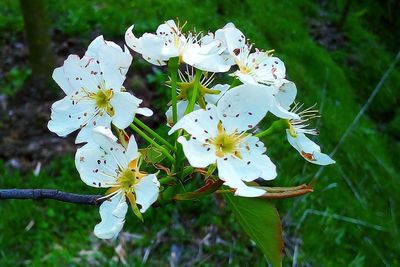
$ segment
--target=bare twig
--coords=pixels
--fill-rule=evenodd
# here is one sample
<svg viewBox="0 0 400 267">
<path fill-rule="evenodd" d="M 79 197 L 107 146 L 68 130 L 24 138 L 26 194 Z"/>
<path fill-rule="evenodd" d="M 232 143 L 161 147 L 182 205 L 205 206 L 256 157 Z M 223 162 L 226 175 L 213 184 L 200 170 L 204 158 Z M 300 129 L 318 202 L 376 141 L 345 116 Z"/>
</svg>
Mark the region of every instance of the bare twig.
<svg viewBox="0 0 400 267">
<path fill-rule="evenodd" d="M 261 198 L 268 199 L 283 199 L 296 197 L 307 194 L 313 192 L 313 189 L 309 187 L 310 188 L 307 188 L 291 191 L 276 193 L 267 193 L 261 196 Z"/>
<path fill-rule="evenodd" d="M 99 205 L 107 199 L 100 199 L 103 195 L 85 195 L 70 193 L 52 189 L 0 189 L 0 200 L 11 199 L 21 199 L 25 200 L 29 199 L 34 200 L 51 199 L 64 202 L 71 203 L 87 205 Z"/>
</svg>

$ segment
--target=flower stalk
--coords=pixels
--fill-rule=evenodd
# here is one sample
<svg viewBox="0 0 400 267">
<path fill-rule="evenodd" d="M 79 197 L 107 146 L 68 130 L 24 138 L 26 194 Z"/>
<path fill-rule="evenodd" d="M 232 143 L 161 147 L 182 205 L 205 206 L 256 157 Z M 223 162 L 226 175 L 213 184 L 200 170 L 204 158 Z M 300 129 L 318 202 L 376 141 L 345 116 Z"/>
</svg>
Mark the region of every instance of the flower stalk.
<svg viewBox="0 0 400 267">
<path fill-rule="evenodd" d="M 177 74 L 179 66 L 179 57 L 174 57 L 176 58 L 171 58 L 168 63 L 168 68 L 170 73 L 171 79 L 171 93 L 172 111 L 173 123 L 177 123 Z"/>
<path fill-rule="evenodd" d="M 286 120 L 281 120 L 283 119 L 276 121 L 273 122 L 269 128 L 254 135 L 257 136 L 255 137 L 262 138 L 263 137 L 279 131 L 281 131 L 286 128 L 287 128 L 287 124 Z"/>
<path fill-rule="evenodd" d="M 193 111 L 196 103 L 197 98 L 200 85 L 200 80 L 202 73 L 202 71 L 198 69 L 196 69 L 194 82 L 192 94 L 188 105 L 185 111 L 185 114 L 187 114 Z"/>
<path fill-rule="evenodd" d="M 157 140 L 161 143 L 167 146 L 170 150 L 175 151 L 176 151 L 176 148 L 174 147 L 166 140 L 144 123 L 142 121 L 135 117 L 134 119 L 134 123 L 135 123 L 146 131 L 150 134 Z"/>
<path fill-rule="evenodd" d="M 160 145 L 156 142 L 150 137 L 136 126 L 137 125 L 131 124 L 130 127 L 133 130 L 149 143 L 160 150 L 172 164 L 173 162 L 174 164 L 175 160 L 173 156 L 162 146 Z"/>
</svg>

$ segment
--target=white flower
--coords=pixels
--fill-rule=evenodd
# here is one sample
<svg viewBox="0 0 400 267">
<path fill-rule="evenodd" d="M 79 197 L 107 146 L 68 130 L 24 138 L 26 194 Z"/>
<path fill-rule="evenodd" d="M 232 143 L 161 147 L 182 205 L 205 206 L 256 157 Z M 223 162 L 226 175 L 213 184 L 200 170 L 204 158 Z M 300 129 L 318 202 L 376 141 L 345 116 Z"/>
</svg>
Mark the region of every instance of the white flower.
<svg viewBox="0 0 400 267">
<path fill-rule="evenodd" d="M 203 71 L 218 72 L 225 72 L 229 70 L 231 65 L 226 63 L 225 57 L 220 56 L 225 49 L 219 40 L 202 39 L 199 34 L 195 34 L 189 33 L 186 37 L 182 32 L 183 27 L 178 27 L 173 20 L 169 20 L 159 26 L 155 34 L 147 33 L 143 34 L 140 38 L 136 38 L 132 31 L 134 26 L 133 25 L 126 31 L 125 40 L 128 46 L 136 52 L 141 54 L 144 59 L 153 64 L 160 66 L 165 65 L 170 58 L 179 57 L 180 62 L 184 62 Z"/>
<path fill-rule="evenodd" d="M 101 125 L 110 127 L 111 122 L 119 128 L 124 129 L 131 123 L 136 113 L 142 114 L 148 116 L 152 114 L 151 110 L 137 107 L 142 101 L 124 90 L 122 85 L 125 79 L 125 75 L 131 63 L 132 58 L 126 48 L 124 53 L 119 46 L 112 42 L 105 41 L 101 35 L 90 44 L 84 57 L 80 58 L 75 55 L 71 55 L 64 61 L 64 65 L 54 70 L 53 74 L 53 78 L 62 89 L 66 95 L 63 99 L 56 102 L 52 105 L 52 110 L 51 119 L 48 124 L 48 128 L 60 136 L 65 136 L 80 128 L 81 130 L 76 139 L 76 143 L 88 142 L 91 137 L 91 129 L 97 125 Z"/>
<path fill-rule="evenodd" d="M 212 164 L 216 163 L 218 170 L 218 176 L 226 185 L 236 189 L 235 194 L 240 196 L 253 197 L 264 195 L 265 190 L 259 188 L 247 186 L 244 182 L 249 182 L 259 178 L 270 180 L 276 178 L 276 167 L 265 153 L 266 149 L 263 143 L 256 137 L 247 132 L 255 127 L 260 120 L 264 117 L 268 109 L 265 104 L 266 92 L 253 86 L 248 86 L 247 90 L 237 87 L 230 90 L 218 101 L 217 106 L 211 104 L 207 105 L 206 111 L 202 109 L 190 113 L 177 122 L 175 126 L 170 129 L 169 135 L 179 129 L 183 129 L 191 135 L 189 140 L 182 136 L 177 139 L 182 144 L 184 152 L 189 162 L 193 167 L 204 168 Z"/>
<path fill-rule="evenodd" d="M 244 34 L 238 29 L 237 29 L 233 23 L 228 23 L 224 28 L 217 30 L 215 34 L 215 39 L 223 42 L 223 45 L 227 47 L 227 51 L 231 56 L 233 62 L 238 66 L 238 70 L 233 73 L 233 75 L 239 78 L 244 83 L 249 83 L 253 84 L 258 83 L 270 85 L 281 86 L 286 74 L 286 70 L 283 62 L 279 58 L 273 57 L 267 52 L 260 51 L 256 48 L 255 52 L 251 52 L 252 46 L 247 44 Z"/>
<path fill-rule="evenodd" d="M 227 51 L 230 55 L 233 62 L 238 66 L 238 70 L 232 74 L 245 84 L 249 84 L 254 85 L 258 84 L 263 85 L 265 90 L 269 90 L 270 94 L 274 95 L 276 99 L 271 99 L 270 108 L 269 106 L 270 112 L 280 118 L 289 119 L 298 119 L 297 115 L 290 112 L 280 104 L 280 100 L 278 94 L 282 95 L 281 91 L 290 91 L 291 96 L 295 97 L 297 92 L 295 84 L 285 79 L 285 67 L 282 61 L 276 57 L 272 57 L 269 53 L 260 51 L 257 48 L 255 52 L 251 53 L 252 46 L 246 43 L 246 39 L 242 32 L 232 23 L 227 23 L 225 27 L 216 31 L 215 35 L 215 39 L 223 41 L 223 45 L 227 47 Z"/>
<path fill-rule="evenodd" d="M 318 117 L 318 110 L 313 109 L 313 106 L 304 110 L 300 112 L 299 111 L 303 106 L 296 104 L 292 109 L 293 111 L 298 113 L 300 117 L 299 119 L 288 120 L 289 127 L 290 128 L 286 130 L 288 142 L 298 151 L 303 158 L 312 163 L 320 165 L 327 165 L 335 163 L 335 161 L 325 154 L 321 152 L 321 150 L 319 146 L 308 138 L 305 134 L 318 135 L 317 129 L 308 128 L 309 124 L 308 121 L 314 118 Z"/>
<path fill-rule="evenodd" d="M 104 239 L 109 239 L 117 236 L 123 226 L 128 207 L 126 198 L 128 199 L 133 209 L 140 205 L 140 212 L 143 213 L 157 200 L 159 192 L 159 183 L 155 174 L 148 174 L 144 173 L 139 170 L 139 156 L 137 144 L 133 136 L 130 139 L 126 149 L 118 141 L 109 128 L 105 127 L 97 127 L 92 130 L 94 143 L 90 143 L 77 150 L 75 158 L 75 163 L 83 182 L 92 187 L 109 188 L 105 197 L 109 198 L 102 203 L 100 207 L 101 222 L 95 226 L 94 232 L 97 237 Z"/>
</svg>

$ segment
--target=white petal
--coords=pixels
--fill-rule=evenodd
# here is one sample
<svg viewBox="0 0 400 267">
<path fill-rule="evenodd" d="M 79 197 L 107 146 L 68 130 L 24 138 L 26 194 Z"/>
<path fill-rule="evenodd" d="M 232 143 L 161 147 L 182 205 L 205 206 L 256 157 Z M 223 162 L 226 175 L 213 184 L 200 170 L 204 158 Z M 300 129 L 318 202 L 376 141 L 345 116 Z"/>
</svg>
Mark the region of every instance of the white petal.
<svg viewBox="0 0 400 267">
<path fill-rule="evenodd" d="M 145 33 L 139 40 L 142 48 L 142 57 L 147 61 L 152 64 L 160 66 L 165 65 L 165 61 L 167 61 L 171 57 L 175 57 L 179 55 L 178 50 L 174 47 L 173 47 L 162 38 L 152 34 Z"/>
<path fill-rule="evenodd" d="M 303 134 L 299 132 L 295 138 L 290 134 L 289 130 L 286 130 L 287 136 L 287 138 L 289 142 L 300 154 L 303 158 L 312 163 L 320 165 L 327 165 L 335 163 L 336 162 L 327 155 L 323 153 L 321 153 L 320 147 Z"/>
<path fill-rule="evenodd" d="M 93 139 L 106 153 L 111 155 L 115 160 L 118 164 L 121 169 L 125 169 L 128 165 L 130 159 L 128 159 L 126 153 L 126 149 L 119 143 L 117 138 L 113 134 L 110 128 L 100 126 L 93 129 L 92 133 Z"/>
<path fill-rule="evenodd" d="M 174 20 L 169 20 L 164 23 L 158 26 L 158 27 L 156 31 L 158 35 L 164 35 L 168 34 L 168 36 L 174 36 L 174 33 L 178 34 L 181 33 Z M 180 40 L 183 41 L 185 41 L 186 40 L 184 36 L 182 35 Z"/>
<path fill-rule="evenodd" d="M 208 35 L 204 35 L 200 40 L 199 43 L 201 46 L 210 44 L 211 43 L 215 41 L 214 34 L 209 32 L 209 33 L 206 34 Z"/>
<path fill-rule="evenodd" d="M 231 66 L 224 58 L 221 53 L 217 47 L 218 43 L 220 46 L 220 42 L 214 42 L 205 46 L 201 46 L 197 43 L 193 44 L 188 44 L 183 53 L 182 58 L 184 62 L 196 68 L 204 71 L 213 72 L 225 72 L 229 70 Z"/>
<path fill-rule="evenodd" d="M 202 37 L 196 44 L 199 46 L 200 50 L 199 51 L 201 55 L 221 54 L 226 49 L 223 45 L 221 40 L 207 40 L 208 38 L 206 37 L 206 41 L 208 41 L 206 44 Z"/>
<path fill-rule="evenodd" d="M 250 152 L 255 153 L 262 154 L 266 152 L 266 148 L 263 142 L 261 142 L 259 138 L 252 135 L 248 135 L 240 144 L 239 148 L 242 155 Z"/>
<path fill-rule="evenodd" d="M 296 114 L 287 110 L 283 107 L 280 104 L 276 99 L 274 96 L 272 99 L 272 103 L 270 107 L 270 112 L 279 118 L 288 119 L 300 119 L 299 115 Z"/>
<path fill-rule="evenodd" d="M 140 212 L 143 213 L 157 200 L 159 194 L 159 190 L 160 184 L 155 174 L 151 174 L 142 178 L 135 186 L 136 203 L 141 205 Z"/>
<path fill-rule="evenodd" d="M 56 68 L 53 72 L 52 77 L 65 93 L 67 95 L 74 93 L 75 90 L 74 89 L 69 82 L 66 76 L 65 75 L 63 66 Z"/>
<path fill-rule="evenodd" d="M 203 141 L 208 138 L 213 137 L 217 135 L 217 126 L 219 122 L 217 115 L 217 108 L 213 105 L 207 105 L 206 110 L 202 109 L 192 112 L 186 115 L 173 126 L 168 133 L 170 135 L 174 132 L 179 129 L 184 129 L 190 134 L 195 137 L 200 141 Z"/>
<path fill-rule="evenodd" d="M 222 158 L 218 158 L 217 163 L 218 161 L 218 167 L 222 175 L 221 179 L 225 181 L 229 180 L 229 177 L 233 177 L 245 181 L 252 181 L 260 177 L 261 171 L 255 168 L 242 159 L 234 157 L 230 155 L 227 155 Z M 229 175 L 225 174 L 229 173 Z"/>
<path fill-rule="evenodd" d="M 218 84 L 213 87 L 210 89 L 218 91 L 221 93 L 217 94 L 206 94 L 204 97 L 207 103 L 210 104 L 216 105 L 219 100 L 228 90 L 230 86 L 231 85 L 225 84 Z"/>
<path fill-rule="evenodd" d="M 74 55 L 70 55 L 64 62 L 63 69 L 66 76 L 72 88 L 77 91 L 81 90 L 83 87 L 87 91 L 92 92 L 96 92 L 101 81 L 97 77 L 97 76 L 92 73 L 86 68 L 87 64 L 93 62 L 86 59 L 81 60 L 78 56 Z"/>
<path fill-rule="evenodd" d="M 142 54 L 142 48 L 139 40 L 133 33 L 133 31 L 134 25 L 133 25 L 129 27 L 125 33 L 125 41 L 130 48 L 136 52 Z"/>
<path fill-rule="evenodd" d="M 258 85 L 243 84 L 227 91 L 223 97 L 219 101 L 217 106 L 218 112 L 218 116 L 222 122 L 225 129 L 229 132 L 240 131 L 238 132 L 246 131 L 254 127 L 263 119 L 267 112 L 273 96 L 263 89 L 264 86 Z"/>
<path fill-rule="evenodd" d="M 125 220 L 125 216 L 127 212 L 128 208 L 125 198 L 124 194 L 120 193 L 114 196 L 109 200 L 104 201 L 101 205 L 99 210 L 101 218 L 101 222 L 95 226 L 94 230 L 94 234 L 99 238 L 104 239 L 110 239 L 116 237 L 123 227 Z"/>
<path fill-rule="evenodd" d="M 158 27 L 156 32 L 158 37 L 162 38 L 165 42 L 163 52 L 164 55 L 170 57 L 175 57 L 179 55 L 179 51 L 178 48 L 182 48 L 183 47 L 188 43 L 190 43 L 185 36 L 185 35 L 180 32 L 179 28 L 178 28 L 173 20 L 169 20 L 162 24 Z"/>
<path fill-rule="evenodd" d="M 297 89 L 295 84 L 294 83 L 289 81 L 285 81 L 281 87 L 279 87 L 279 91 L 275 95 L 275 97 L 277 101 L 284 109 L 289 110 L 291 105 L 294 101 L 296 97 L 297 93 Z"/>
<path fill-rule="evenodd" d="M 247 74 L 240 72 L 242 71 L 236 70 L 232 75 L 232 76 L 236 76 L 242 83 L 253 84 L 258 84 L 258 82 L 255 78 L 255 77 L 250 74 L 246 73 Z"/>
<path fill-rule="evenodd" d="M 134 135 L 131 135 L 129 139 L 129 142 L 127 148 L 126 156 L 129 162 L 133 160 L 139 156 L 138 150 L 138 146 L 136 140 L 135 141 Z"/>
<path fill-rule="evenodd" d="M 189 101 L 185 100 L 183 100 L 177 102 L 177 120 L 180 120 L 183 116 L 184 118 L 186 108 L 187 108 Z M 172 106 L 170 106 L 166 112 L 165 114 L 167 119 L 167 125 L 171 126 L 172 128 L 173 124 L 173 119 L 172 110 Z M 196 104 L 194 108 L 194 110 L 198 110 L 201 108 Z"/>
<path fill-rule="evenodd" d="M 111 118 L 107 113 L 101 113 L 97 115 L 88 120 L 83 128 L 81 128 L 76 138 L 75 142 L 76 144 L 83 143 L 88 143 L 93 142 L 92 131 L 95 127 L 100 126 L 102 126 L 110 128 L 112 119 Z"/>
<path fill-rule="evenodd" d="M 236 49 L 242 50 L 246 45 L 246 39 L 242 32 L 235 27 L 233 23 L 229 23 L 225 25 L 223 29 L 220 29 L 216 31 L 215 35 L 215 39 L 220 40 L 222 41 L 227 48 L 228 52 L 232 54 L 232 55 L 236 55 L 236 54 L 238 50 Z"/>
<path fill-rule="evenodd" d="M 252 74 L 257 78 L 258 82 L 265 83 L 273 83 L 271 84 L 279 83 L 276 85 L 281 86 L 280 82 L 285 78 L 286 74 L 286 69 L 284 64 L 279 58 L 275 57 L 268 56 L 265 52 L 261 51 L 257 51 L 249 55 L 247 62 L 258 62 L 258 67 L 256 67 L 252 70 Z"/>
<path fill-rule="evenodd" d="M 88 185 L 94 187 L 100 187 L 107 188 L 114 184 L 116 180 L 118 170 L 118 166 L 116 162 L 112 156 L 105 153 L 103 149 L 96 145 L 90 144 L 78 149 L 75 156 L 75 164 L 78 171 L 83 182 Z"/>
<path fill-rule="evenodd" d="M 277 175 L 276 171 L 276 167 L 269 158 L 268 156 L 264 155 L 266 149 L 263 143 L 257 137 L 249 135 L 251 136 L 247 136 L 245 140 L 243 140 L 239 147 L 239 150 L 244 162 L 250 166 L 254 168 L 258 169 L 262 172 L 259 177 L 265 180 L 269 180 L 274 179 Z"/>
<path fill-rule="evenodd" d="M 204 168 L 211 164 L 216 163 L 215 147 L 202 143 L 197 140 L 192 138 L 188 140 L 182 136 L 178 137 L 178 142 L 182 144 L 183 150 L 185 155 L 189 162 L 191 166 L 199 168 Z"/>
<path fill-rule="evenodd" d="M 110 46 L 120 51 L 122 51 L 121 47 L 115 43 L 111 41 L 105 41 L 103 35 L 101 35 L 97 37 L 89 44 L 87 51 L 85 52 L 85 56 L 93 58 L 98 59 L 98 55 L 101 47 L 105 45 Z"/>
<path fill-rule="evenodd" d="M 161 66 L 167 64 L 164 62 L 170 58 L 164 55 L 163 54 L 163 50 L 165 46 L 166 41 L 158 36 L 153 34 L 145 33 L 142 37 L 138 38 L 135 37 L 132 31 L 134 26 L 133 25 L 125 32 L 125 40 L 128 46 L 136 52 L 141 54 L 144 59 L 149 62 L 156 65 Z M 167 46 L 169 46 L 168 43 L 167 41 Z"/>
<path fill-rule="evenodd" d="M 99 48 L 98 54 L 99 56 L 98 60 L 100 61 L 100 67 L 103 73 L 103 76 L 106 84 L 106 88 L 109 89 L 120 90 L 125 79 L 125 75 L 132 61 L 132 56 L 128 53 L 123 52 L 121 48 L 118 49 L 113 46 L 108 45 L 104 45 Z"/>
<path fill-rule="evenodd" d="M 98 53 L 101 46 L 106 45 L 103 35 L 99 35 L 101 36 L 96 37 L 89 45 L 86 52 L 85 51 L 85 56 L 92 58 L 98 59 Z"/>
<path fill-rule="evenodd" d="M 315 151 L 313 155 L 315 159 L 315 162 L 311 161 L 310 162 L 320 165 L 328 165 L 336 163 L 337 162 L 330 157 L 330 156 L 319 151 Z"/>
<path fill-rule="evenodd" d="M 218 73 L 227 72 L 231 68 L 231 64 L 227 63 L 227 62 L 222 55 L 206 55 L 208 56 L 200 55 L 188 55 L 186 54 L 183 60 L 188 64 L 194 67 L 203 71 Z"/>
<path fill-rule="evenodd" d="M 261 154 L 257 151 L 250 150 L 248 154 L 242 154 L 243 157 L 243 161 L 245 161 L 247 165 L 253 168 L 257 169 L 261 171 L 259 178 L 261 178 L 265 180 L 271 180 L 275 178 L 276 178 L 277 174 L 275 165 L 266 154 Z M 247 181 L 251 181 L 249 180 L 243 179 L 243 180 Z"/>
<path fill-rule="evenodd" d="M 149 117 L 153 115 L 153 111 L 151 109 L 147 108 L 138 108 L 136 113 L 144 116 Z"/>
<path fill-rule="evenodd" d="M 276 178 L 277 174 L 276 167 L 275 165 L 266 154 L 261 156 L 257 156 L 257 158 L 254 158 L 253 161 L 255 167 L 262 171 L 260 178 L 264 179 L 265 180 L 272 180 Z"/>
<path fill-rule="evenodd" d="M 65 96 L 64 98 L 54 103 L 53 104 L 51 110 L 52 110 L 50 122 L 49 120 L 48 125 L 49 130 L 63 137 L 78 129 L 82 126 L 83 127 L 87 122 L 95 113 L 95 103 L 92 101 L 82 100 L 77 103 L 73 104 L 70 96 Z"/>
<path fill-rule="evenodd" d="M 265 190 L 248 186 L 243 182 L 242 177 L 252 177 L 254 178 L 245 180 L 253 180 L 257 178 L 261 171 L 255 170 L 254 168 L 250 168 L 244 163 L 239 159 L 235 159 L 231 156 L 224 158 L 217 158 L 218 177 L 222 180 L 226 182 L 224 184 L 232 188 L 236 189 L 235 195 L 247 197 L 257 197 L 263 195 L 265 192 Z"/>
<path fill-rule="evenodd" d="M 110 101 L 110 103 L 114 109 L 115 113 L 112 119 L 114 125 L 121 129 L 124 129 L 129 126 L 132 122 L 137 111 L 139 105 L 142 101 L 131 94 L 127 92 L 114 92 L 113 96 Z"/>
</svg>

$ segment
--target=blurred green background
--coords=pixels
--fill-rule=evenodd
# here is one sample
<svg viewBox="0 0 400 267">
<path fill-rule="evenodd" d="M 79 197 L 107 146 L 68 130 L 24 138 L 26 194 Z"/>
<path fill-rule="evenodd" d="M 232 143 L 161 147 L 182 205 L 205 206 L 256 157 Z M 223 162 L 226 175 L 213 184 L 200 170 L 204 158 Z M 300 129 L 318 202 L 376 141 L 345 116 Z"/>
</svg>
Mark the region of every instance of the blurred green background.
<svg viewBox="0 0 400 267">
<path fill-rule="evenodd" d="M 76 0 L 62 1 L 44 0 L 52 35 L 52 48 L 59 66 L 68 54 L 77 53 L 82 55 L 90 41 L 99 34 L 122 45 L 125 31 L 131 24 L 135 24 L 136 33 L 151 32 L 164 20 L 179 17 L 180 21 L 188 21 L 187 30 L 194 27 L 199 31 L 216 30 L 231 21 L 259 48 L 276 50 L 275 54 L 286 63 L 288 78 L 298 85 L 298 100 L 308 106 L 317 103 L 323 117 L 316 122 L 321 134 L 318 138 L 324 152 L 332 151 L 393 60 L 400 47 L 400 33 L 399 2 L 394 0 L 374 1 L 323 0 L 319 1 L 169 1 L 84 1 Z M 284 266 L 400 266 L 400 234 L 398 229 L 400 217 L 399 143 L 400 137 L 400 72 L 397 66 L 387 79 L 366 113 L 333 157 L 337 163 L 324 169 L 315 180 L 315 192 L 302 198 L 276 201 L 284 225 L 285 253 Z M 265 259 L 243 232 L 221 198 L 209 197 L 198 201 L 186 202 L 149 210 L 142 225 L 130 212 L 121 237 L 114 241 L 101 241 L 92 236 L 92 229 L 99 220 L 97 208 L 46 201 L 1 201 L 0 206 L 0 266 L 117 266 L 125 264 L 134 266 L 267 266 Z M 24 25 L 18 0 L 1 0 L 0 8 L 0 188 L 52 188 L 84 194 L 104 192 L 83 186 L 73 164 L 73 138 L 61 139 L 48 132 L 46 127 L 51 103 L 62 96 L 61 90 L 37 88 L 30 81 L 32 74 L 29 64 L 24 36 Z M 158 112 L 152 120 L 147 122 L 154 126 L 162 120 L 166 102 L 165 78 L 160 69 L 151 66 L 136 56 L 126 86 Z M 273 185 L 288 186 L 310 182 L 320 169 L 304 161 L 287 143 L 284 136 L 274 136 L 265 140 L 270 156 L 277 165 L 278 176 Z"/>
</svg>

